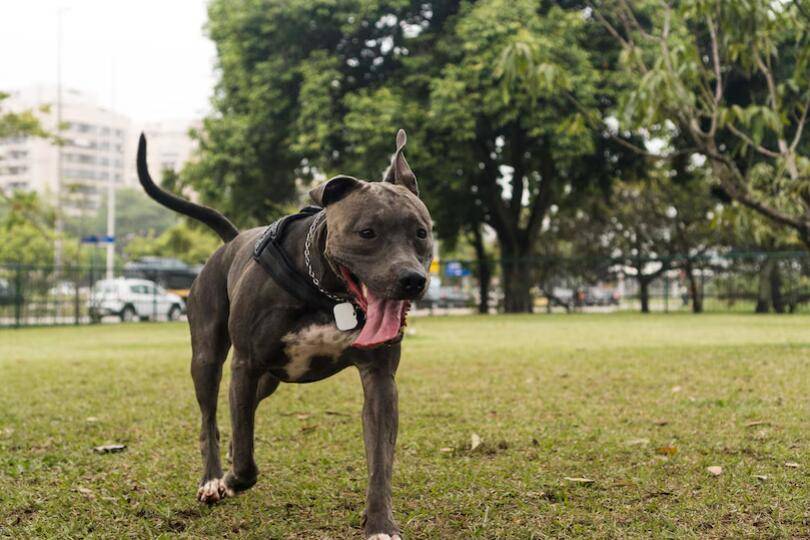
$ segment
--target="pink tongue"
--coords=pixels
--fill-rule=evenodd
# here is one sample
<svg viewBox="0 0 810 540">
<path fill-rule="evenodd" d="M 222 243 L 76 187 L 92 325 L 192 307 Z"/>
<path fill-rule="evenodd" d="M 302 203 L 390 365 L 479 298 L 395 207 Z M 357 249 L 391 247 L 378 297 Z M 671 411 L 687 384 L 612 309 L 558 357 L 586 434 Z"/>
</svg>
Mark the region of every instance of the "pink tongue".
<svg viewBox="0 0 810 540">
<path fill-rule="evenodd" d="M 368 305 L 365 324 L 360 334 L 352 345 L 358 348 L 371 348 L 392 340 L 398 336 L 401 326 L 401 317 L 405 301 L 379 298 L 369 290 L 367 294 Z"/>
</svg>

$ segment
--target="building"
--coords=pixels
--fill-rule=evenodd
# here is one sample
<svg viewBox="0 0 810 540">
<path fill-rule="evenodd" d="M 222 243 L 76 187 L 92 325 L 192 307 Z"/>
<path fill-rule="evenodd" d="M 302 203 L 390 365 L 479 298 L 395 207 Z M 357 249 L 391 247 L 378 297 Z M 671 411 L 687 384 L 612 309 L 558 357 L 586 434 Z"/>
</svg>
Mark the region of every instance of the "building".
<svg viewBox="0 0 810 540">
<path fill-rule="evenodd" d="M 188 135 L 189 129 L 201 126 L 198 120 L 169 120 L 144 124 L 142 128 L 137 126 L 127 117 L 99 104 L 92 95 L 72 89 L 62 89 L 62 130 L 60 134 L 63 144 L 60 150 L 53 140 L 34 137 L 23 137 L 0 140 L 0 189 L 7 193 L 14 190 L 35 191 L 52 204 L 58 204 L 69 215 L 91 213 L 98 209 L 108 188 L 108 183 L 111 177 L 115 188 L 138 186 L 135 162 L 138 135 L 144 130 L 149 140 L 148 163 L 155 181 L 160 182 L 164 169 L 178 171 L 195 150 L 195 144 Z M 34 110 L 39 117 L 44 128 L 50 133 L 57 134 L 57 89 L 51 86 L 35 86 L 12 93 L 10 98 L 3 102 L 3 110 Z M 61 158 L 61 191 L 59 186 Z"/>
<path fill-rule="evenodd" d="M 45 129 L 52 134 L 58 134 L 63 142 L 61 149 L 51 138 L 21 137 L 0 141 L 0 188 L 7 192 L 13 190 L 35 191 L 52 203 L 56 203 L 68 213 L 73 214 L 98 208 L 111 177 L 116 187 L 124 185 L 131 179 L 125 157 L 134 153 L 128 146 L 128 137 L 131 130 L 129 118 L 100 105 L 91 95 L 71 89 L 64 89 L 62 93 L 62 131 L 58 131 L 57 89 L 49 86 L 36 86 L 12 93 L 3 106 L 8 110 L 34 110 Z M 57 200 L 57 194 L 61 191 L 61 200 Z M 61 163 L 61 190 L 59 188 Z"/>
</svg>

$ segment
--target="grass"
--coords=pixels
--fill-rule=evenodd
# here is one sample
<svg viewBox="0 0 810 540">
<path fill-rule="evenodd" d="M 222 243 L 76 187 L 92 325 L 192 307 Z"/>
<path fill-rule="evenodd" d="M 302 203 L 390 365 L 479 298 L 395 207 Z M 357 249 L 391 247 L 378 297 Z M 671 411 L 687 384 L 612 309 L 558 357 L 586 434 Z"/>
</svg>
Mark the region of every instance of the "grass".
<svg viewBox="0 0 810 540">
<path fill-rule="evenodd" d="M 408 538 L 810 538 L 810 402 L 810 316 L 725 315 L 610 315 L 455 317 L 412 320 L 399 375 L 401 420 L 394 488 L 395 514 Z M 284 385 L 258 409 L 256 458 L 262 474 L 254 489 L 209 509 L 194 500 L 200 466 L 197 445 L 198 414 L 188 370 L 189 351 L 186 324 L 175 323 L 0 331 L 0 536 L 49 538 L 132 537 L 359 538 L 365 476 L 359 415 L 362 394 L 357 374 L 350 369 L 328 380 L 310 385 Z M 114 442 L 128 445 L 122 454 L 93 454 L 93 446 Z M 229 437 L 226 401 L 221 391 L 220 423 L 224 447 Z M 723 467 L 719 477 L 707 473 L 708 466 Z M 484 442 L 470 450 L 473 432 Z M 566 477 L 594 480 L 587 484 Z"/>
</svg>

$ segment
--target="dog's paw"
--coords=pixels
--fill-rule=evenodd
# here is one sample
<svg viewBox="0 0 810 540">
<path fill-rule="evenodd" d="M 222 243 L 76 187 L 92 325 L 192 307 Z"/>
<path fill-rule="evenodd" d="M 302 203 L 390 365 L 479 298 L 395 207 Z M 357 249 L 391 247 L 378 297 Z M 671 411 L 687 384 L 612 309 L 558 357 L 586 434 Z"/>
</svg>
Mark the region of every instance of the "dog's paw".
<svg viewBox="0 0 810 540">
<path fill-rule="evenodd" d="M 231 497 L 235 495 L 234 491 L 228 488 L 227 487 L 223 479 L 213 479 L 207 481 L 198 489 L 197 498 L 200 502 L 211 505 L 218 502 L 226 497 Z"/>
<path fill-rule="evenodd" d="M 390 535 L 382 533 L 377 533 L 367 537 L 367 540 L 402 540 L 399 534 Z"/>
</svg>

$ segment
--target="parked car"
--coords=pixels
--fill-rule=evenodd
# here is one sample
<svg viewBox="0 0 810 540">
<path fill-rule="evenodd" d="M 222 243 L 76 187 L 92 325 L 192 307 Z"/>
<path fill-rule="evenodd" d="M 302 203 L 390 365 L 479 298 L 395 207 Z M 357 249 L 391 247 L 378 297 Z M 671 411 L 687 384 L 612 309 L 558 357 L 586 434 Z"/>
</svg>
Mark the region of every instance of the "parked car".
<svg viewBox="0 0 810 540">
<path fill-rule="evenodd" d="M 609 306 L 618 305 L 620 300 L 620 295 L 618 291 L 614 289 L 595 286 L 587 287 L 585 303 L 588 306 Z"/>
<path fill-rule="evenodd" d="M 99 281 L 92 287 L 89 309 L 90 319 L 97 323 L 102 317 L 111 315 L 119 317 L 122 322 L 130 322 L 138 319 L 142 320 L 155 319 L 164 317 L 169 320 L 176 320 L 184 312 L 184 303 L 181 297 L 167 291 L 152 281 L 140 279 L 119 278 Z"/>
</svg>

